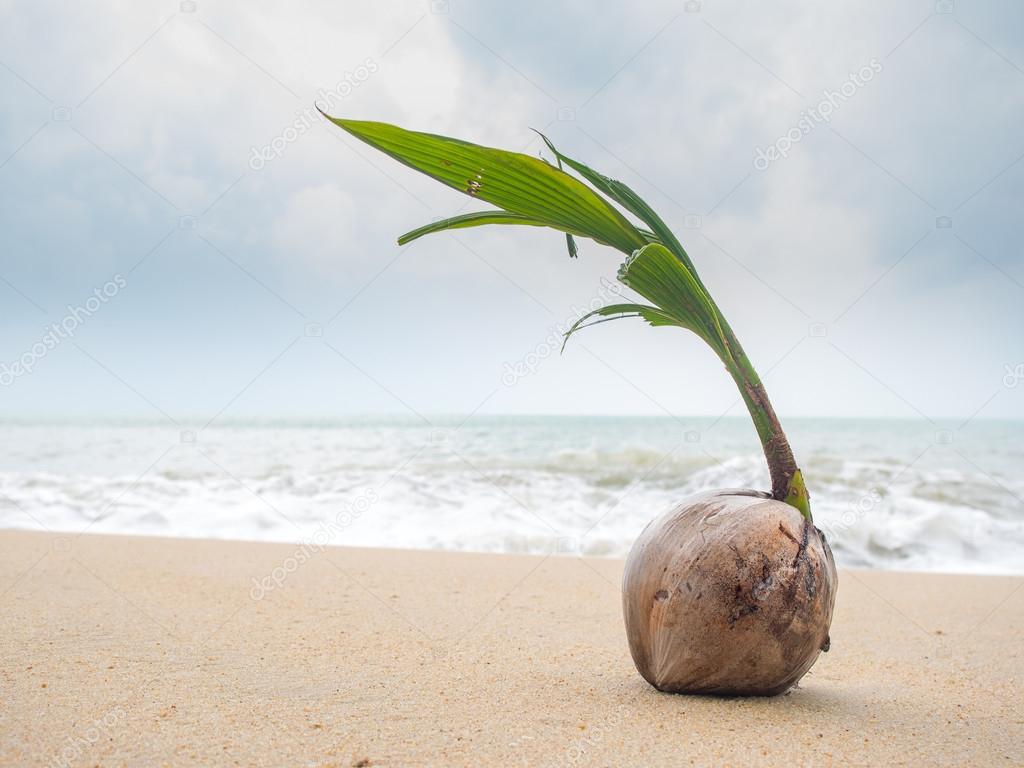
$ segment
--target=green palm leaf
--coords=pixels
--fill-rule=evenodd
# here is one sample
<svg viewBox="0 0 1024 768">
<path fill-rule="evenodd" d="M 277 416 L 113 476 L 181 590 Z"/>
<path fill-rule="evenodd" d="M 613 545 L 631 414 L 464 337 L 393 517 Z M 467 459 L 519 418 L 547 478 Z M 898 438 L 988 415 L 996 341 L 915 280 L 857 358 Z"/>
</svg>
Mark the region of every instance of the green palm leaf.
<svg viewBox="0 0 1024 768">
<path fill-rule="evenodd" d="M 607 321 L 631 317 L 639 317 L 645 320 L 651 326 L 659 326 L 682 325 L 678 319 L 669 315 L 656 307 L 630 303 L 605 306 L 587 313 L 581 317 L 563 334 L 564 338 L 562 348 L 563 352 L 570 337 L 578 331 Z M 586 321 L 598 316 L 604 318 L 589 323 Z"/>
<path fill-rule="evenodd" d="M 618 272 L 618 280 L 654 304 L 663 312 L 676 320 L 678 325 L 692 330 L 708 343 L 725 361 L 732 356 L 714 305 L 695 276 L 674 254 L 661 244 L 651 243 L 633 254 L 623 263 Z"/>
<path fill-rule="evenodd" d="M 492 210 L 465 214 L 436 221 L 401 235 L 398 239 L 398 245 L 404 245 L 425 235 L 442 231 L 495 224 L 537 226 L 543 227 L 548 226 L 545 222 L 533 219 L 522 215 L 499 210 Z"/>
<path fill-rule="evenodd" d="M 354 136 L 406 165 L 472 197 L 489 202 L 506 211 L 570 234 L 580 234 L 629 253 L 648 242 L 627 219 L 607 201 L 573 176 L 538 159 L 523 154 L 486 147 L 438 135 L 410 131 L 385 123 L 327 118 Z"/>
<path fill-rule="evenodd" d="M 538 131 L 539 135 L 559 162 L 563 162 L 575 170 L 598 190 L 614 200 L 649 226 L 654 237 L 675 253 L 688 267 L 692 268 L 689 258 L 679 241 L 656 212 L 626 184 L 603 175 L 580 162 L 561 153 L 546 136 Z"/>
</svg>

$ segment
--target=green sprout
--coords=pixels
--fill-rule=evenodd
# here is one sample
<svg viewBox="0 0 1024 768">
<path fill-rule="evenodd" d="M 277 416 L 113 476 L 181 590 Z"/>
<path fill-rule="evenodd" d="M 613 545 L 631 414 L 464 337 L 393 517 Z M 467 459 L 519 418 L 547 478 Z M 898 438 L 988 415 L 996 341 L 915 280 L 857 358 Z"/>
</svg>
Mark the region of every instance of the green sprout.
<svg viewBox="0 0 1024 768">
<path fill-rule="evenodd" d="M 496 210 L 468 213 L 431 223 L 402 235 L 397 242 L 405 244 L 430 233 L 488 225 L 544 226 L 565 233 L 570 256 L 577 256 L 575 238 L 582 237 L 615 248 L 628 256 L 618 270 L 618 280 L 651 303 L 627 303 L 608 305 L 582 316 L 565 334 L 565 341 L 581 329 L 613 319 L 637 316 L 652 326 L 676 326 L 693 332 L 711 347 L 733 379 L 753 421 L 768 464 L 774 498 L 792 505 L 811 522 L 809 495 L 791 449 L 759 376 L 699 275 L 685 249 L 657 213 L 626 184 L 610 178 L 559 152 L 546 136 L 539 134 L 556 159 L 557 166 L 524 154 L 486 147 L 439 135 L 410 131 L 386 123 L 340 119 L 324 114 L 335 125 L 396 160 L 464 194 L 497 206 Z"/>
</svg>

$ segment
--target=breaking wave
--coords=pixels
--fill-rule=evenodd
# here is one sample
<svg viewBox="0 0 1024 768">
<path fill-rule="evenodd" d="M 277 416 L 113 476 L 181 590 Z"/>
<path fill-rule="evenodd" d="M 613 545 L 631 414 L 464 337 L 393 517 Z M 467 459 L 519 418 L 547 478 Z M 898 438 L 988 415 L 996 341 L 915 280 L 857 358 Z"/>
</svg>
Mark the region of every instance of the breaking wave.
<svg viewBox="0 0 1024 768">
<path fill-rule="evenodd" d="M 440 420 L 435 428 L 392 420 L 286 427 L 243 425 L 191 433 L 146 426 L 3 426 L 4 446 L 0 451 L 0 527 L 303 542 L 329 529 L 330 544 L 623 556 L 646 522 L 689 494 L 715 488 L 768 486 L 768 477 L 752 430 L 740 420 L 488 417 L 458 427 L 458 420 Z M 1015 423 L 981 422 L 949 442 L 913 422 L 797 420 L 790 430 L 812 492 L 816 523 L 826 531 L 841 567 L 1009 573 L 1024 573 L 1024 487 L 1018 471 L 1024 459 L 1024 426 Z"/>
</svg>

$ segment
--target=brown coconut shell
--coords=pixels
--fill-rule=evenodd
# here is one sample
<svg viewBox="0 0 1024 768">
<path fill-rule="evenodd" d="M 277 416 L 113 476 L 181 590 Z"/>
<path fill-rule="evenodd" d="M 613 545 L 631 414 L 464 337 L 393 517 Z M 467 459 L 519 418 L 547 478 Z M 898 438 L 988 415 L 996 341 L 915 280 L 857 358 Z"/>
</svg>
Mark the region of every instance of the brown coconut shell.
<svg viewBox="0 0 1024 768">
<path fill-rule="evenodd" d="M 777 695 L 789 689 L 809 670 L 822 650 L 826 651 L 838 580 L 832 553 L 822 533 L 791 506 L 754 490 L 723 490 L 696 495 L 647 526 L 634 545 L 626 562 L 623 584 L 623 607 L 629 646 L 638 671 L 655 688 L 668 692 L 732 695 Z"/>
</svg>

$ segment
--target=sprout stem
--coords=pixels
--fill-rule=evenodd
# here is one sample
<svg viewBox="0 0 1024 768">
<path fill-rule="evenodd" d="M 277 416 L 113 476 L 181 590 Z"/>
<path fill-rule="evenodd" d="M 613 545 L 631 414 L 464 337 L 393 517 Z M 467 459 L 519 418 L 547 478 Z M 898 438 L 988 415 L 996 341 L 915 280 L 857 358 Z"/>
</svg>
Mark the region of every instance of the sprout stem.
<svg viewBox="0 0 1024 768">
<path fill-rule="evenodd" d="M 766 458 L 772 486 L 772 497 L 790 504 L 799 510 L 808 522 L 812 522 L 808 492 L 801 471 L 796 463 L 791 447 L 760 378 L 721 311 L 702 282 L 691 260 L 684 250 L 676 243 L 681 261 L 694 276 L 696 281 L 707 297 L 717 317 L 725 347 L 719 354 L 722 361 L 735 382 L 754 424 Z"/>
<path fill-rule="evenodd" d="M 722 358 L 736 385 L 752 419 L 766 458 L 771 480 L 773 498 L 789 503 L 798 509 L 808 521 L 812 520 L 808 495 L 801 472 L 795 461 L 790 445 L 761 380 L 732 330 L 718 311 L 731 359 Z"/>
</svg>

